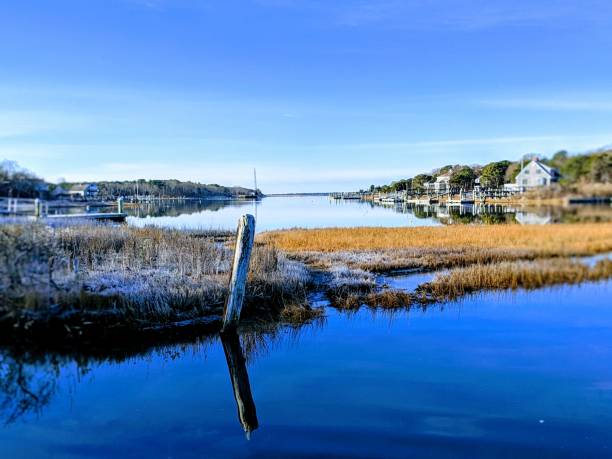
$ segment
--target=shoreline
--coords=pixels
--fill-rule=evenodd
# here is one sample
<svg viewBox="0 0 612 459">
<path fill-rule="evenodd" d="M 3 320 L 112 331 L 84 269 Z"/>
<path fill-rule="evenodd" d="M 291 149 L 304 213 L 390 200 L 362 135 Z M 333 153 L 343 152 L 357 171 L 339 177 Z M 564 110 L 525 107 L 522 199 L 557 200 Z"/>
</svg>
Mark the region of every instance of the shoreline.
<svg viewBox="0 0 612 459">
<path fill-rule="evenodd" d="M 484 290 L 512 288 L 537 288 L 551 285 L 611 279 L 612 263 L 606 256 L 592 267 L 570 258 L 612 253 L 612 223 L 593 223 L 540 226 L 514 226 L 500 225 L 474 226 L 468 231 L 460 227 L 418 228 L 366 228 L 274 231 L 257 235 L 250 271 L 242 323 L 266 327 L 298 326 L 321 318 L 325 314 L 322 308 L 313 308 L 309 301 L 313 294 L 325 294 L 330 306 L 340 309 L 354 309 L 365 305 L 387 309 L 416 306 L 423 307 L 455 299 L 463 294 Z M 0 275 L 4 286 L 0 319 L 1 341 L 86 343 L 99 342 L 109 345 L 127 340 L 188 336 L 219 331 L 230 266 L 232 236 L 220 239 L 216 233 L 145 228 L 84 225 L 53 228 L 37 223 L 1 226 L 3 246 L 0 252 L 6 259 Z M 377 275 L 388 276 L 399 269 L 417 273 L 434 272 L 437 276 L 413 292 L 387 288 L 377 282 Z M 17 265 L 8 263 L 10 259 L 21 259 Z"/>
</svg>

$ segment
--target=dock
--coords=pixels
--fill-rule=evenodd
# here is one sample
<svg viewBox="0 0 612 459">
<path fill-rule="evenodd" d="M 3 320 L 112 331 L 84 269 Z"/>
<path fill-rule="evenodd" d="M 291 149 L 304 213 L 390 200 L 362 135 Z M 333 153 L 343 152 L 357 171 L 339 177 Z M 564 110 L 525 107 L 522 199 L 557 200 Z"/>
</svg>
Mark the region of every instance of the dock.
<svg viewBox="0 0 612 459">
<path fill-rule="evenodd" d="M 49 212 L 49 203 L 38 199 L 23 199 L 9 198 L 5 203 L 1 201 L 0 215 L 6 216 L 27 217 L 44 220 L 66 220 L 70 221 L 85 220 L 122 222 L 126 221 L 128 215 L 124 210 L 124 202 L 123 198 L 118 198 L 116 212 L 86 212 L 62 214 L 54 214 Z"/>
<path fill-rule="evenodd" d="M 104 221 L 123 222 L 127 219 L 128 213 L 116 213 L 91 213 L 69 214 L 53 214 L 43 217 L 44 219 L 53 220 L 81 220 L 85 219 L 87 220 Z"/>
</svg>

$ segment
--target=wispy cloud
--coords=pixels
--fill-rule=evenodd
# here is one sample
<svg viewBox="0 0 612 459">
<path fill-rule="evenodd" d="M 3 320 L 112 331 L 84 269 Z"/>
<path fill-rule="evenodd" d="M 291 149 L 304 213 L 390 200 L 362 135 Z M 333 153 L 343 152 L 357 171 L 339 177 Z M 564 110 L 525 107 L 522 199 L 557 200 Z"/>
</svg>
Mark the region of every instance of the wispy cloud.
<svg viewBox="0 0 612 459">
<path fill-rule="evenodd" d="M 546 145 L 566 142 L 574 144 L 582 142 L 592 142 L 598 139 L 606 139 L 606 143 L 612 140 L 612 132 L 607 134 L 595 134 L 578 136 L 574 135 L 553 135 L 531 136 L 499 137 L 472 138 L 458 139 L 444 139 L 402 142 L 382 142 L 345 144 L 335 145 L 318 145 L 312 148 L 320 150 L 332 150 L 332 149 L 373 151 L 402 150 L 409 151 L 415 149 L 445 151 L 450 151 L 458 149 L 464 149 L 467 147 L 490 147 L 509 146 L 532 145 Z"/>
<path fill-rule="evenodd" d="M 41 110 L 0 110 L 0 140 L 53 132 L 81 129 L 81 128 L 91 125 L 91 120 L 79 115 L 74 115 L 62 112 L 47 111 Z"/>
<path fill-rule="evenodd" d="M 590 96 L 576 97 L 569 97 L 564 96 L 544 98 L 508 98 L 483 100 L 478 103 L 487 107 L 529 110 L 562 111 L 593 111 L 597 112 L 602 111 L 608 112 L 612 111 L 612 93 L 595 97 Z"/>
<path fill-rule="evenodd" d="M 612 10 L 609 2 L 604 0 L 585 0 L 581 2 L 570 0 L 509 1 L 471 0 L 451 0 L 439 1 L 417 0 L 342 0 L 333 2 L 325 0 L 255 0 L 259 4 L 269 7 L 277 7 L 299 9 L 325 15 L 337 24 L 350 27 L 379 26 L 406 29 L 483 29 L 501 26 L 509 26 L 548 25 L 557 27 L 569 24 L 583 23 L 602 24 L 609 23 Z"/>
</svg>

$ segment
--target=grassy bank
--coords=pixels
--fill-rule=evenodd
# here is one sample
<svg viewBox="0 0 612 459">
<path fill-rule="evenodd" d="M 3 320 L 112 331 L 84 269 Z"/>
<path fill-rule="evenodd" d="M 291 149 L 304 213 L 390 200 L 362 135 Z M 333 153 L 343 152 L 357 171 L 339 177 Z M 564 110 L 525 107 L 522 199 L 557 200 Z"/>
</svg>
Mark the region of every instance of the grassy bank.
<svg viewBox="0 0 612 459">
<path fill-rule="evenodd" d="M 612 278 L 612 260 L 604 259 L 591 266 L 574 260 L 562 259 L 552 259 L 533 262 L 507 262 L 491 265 L 477 265 L 464 268 L 455 269 L 439 275 L 431 282 L 422 285 L 416 290 L 420 296 L 424 295 L 437 301 L 451 300 L 475 292 L 497 290 L 536 289 L 547 286 L 563 284 L 569 285 L 592 281 L 606 280 Z"/>
<path fill-rule="evenodd" d="M 612 260 L 604 259 L 591 266 L 578 261 L 565 259 L 548 259 L 532 261 L 507 262 L 485 265 L 475 265 L 465 268 L 457 268 L 439 274 L 430 282 L 422 284 L 413 292 L 390 289 L 378 289 L 373 285 L 368 288 L 335 288 L 331 286 L 328 293 L 332 306 L 344 310 L 353 310 L 365 307 L 376 309 L 389 309 L 419 307 L 424 308 L 432 304 L 456 300 L 466 295 L 480 292 L 523 289 L 529 290 L 558 285 L 571 285 L 612 279 Z"/>
<path fill-rule="evenodd" d="M 554 257 L 583 256 L 612 251 L 612 223 L 590 223 L 586 224 L 562 224 L 542 226 L 498 225 L 401 228 L 377 228 L 373 227 L 275 231 L 262 234 L 259 240 L 288 253 L 293 257 L 322 268 L 342 266 L 373 271 L 385 271 L 397 269 L 412 269 L 429 270 L 498 262 Z"/>
<path fill-rule="evenodd" d="M 128 330 L 162 330 L 194 324 L 217 327 L 226 294 L 233 250 L 230 235 L 225 233 L 108 226 L 86 224 L 52 227 L 36 223 L 0 225 L 0 327 L 10 333 L 55 333 L 71 335 L 75 337 Z M 263 320 L 302 320 L 316 314 L 305 304 L 310 275 L 300 264 L 286 259 L 276 248 L 257 243 L 253 254 L 244 315 Z"/>
<path fill-rule="evenodd" d="M 612 252 L 612 223 L 591 223 L 586 224 L 561 224 L 542 226 L 498 225 L 403 228 L 338 228 L 305 230 L 301 229 L 269 232 L 259 236 L 259 240 L 287 252 L 290 256 L 323 271 L 327 276 L 323 283 L 332 305 L 341 309 L 353 309 L 366 306 L 386 309 L 414 305 L 423 305 L 451 300 L 472 292 L 487 290 L 523 288 L 536 288 L 563 283 L 570 284 L 611 278 L 612 269 L 610 261 L 602 261 L 595 267 L 589 267 L 569 258 Z M 374 273 L 400 270 L 418 271 L 450 270 L 438 275 L 434 281 L 421 286 L 416 292 L 406 292 L 384 289 L 377 285 Z"/>
</svg>

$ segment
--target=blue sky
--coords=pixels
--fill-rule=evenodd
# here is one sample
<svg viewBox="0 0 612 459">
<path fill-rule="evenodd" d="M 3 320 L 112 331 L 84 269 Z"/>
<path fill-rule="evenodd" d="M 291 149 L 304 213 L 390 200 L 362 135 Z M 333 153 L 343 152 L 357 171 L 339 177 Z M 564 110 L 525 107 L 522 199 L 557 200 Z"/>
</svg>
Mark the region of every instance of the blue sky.
<svg viewBox="0 0 612 459">
<path fill-rule="evenodd" d="M 252 184 L 252 167 L 256 167 L 263 192 L 348 190 L 409 176 L 449 163 L 481 163 L 536 152 L 547 156 L 562 148 L 577 152 L 612 144 L 612 3 L 608 0 L 436 0 L 19 0 L 0 0 L 0 158 L 13 159 L 51 181 L 145 178 L 175 178 L 226 184 Z"/>
</svg>

